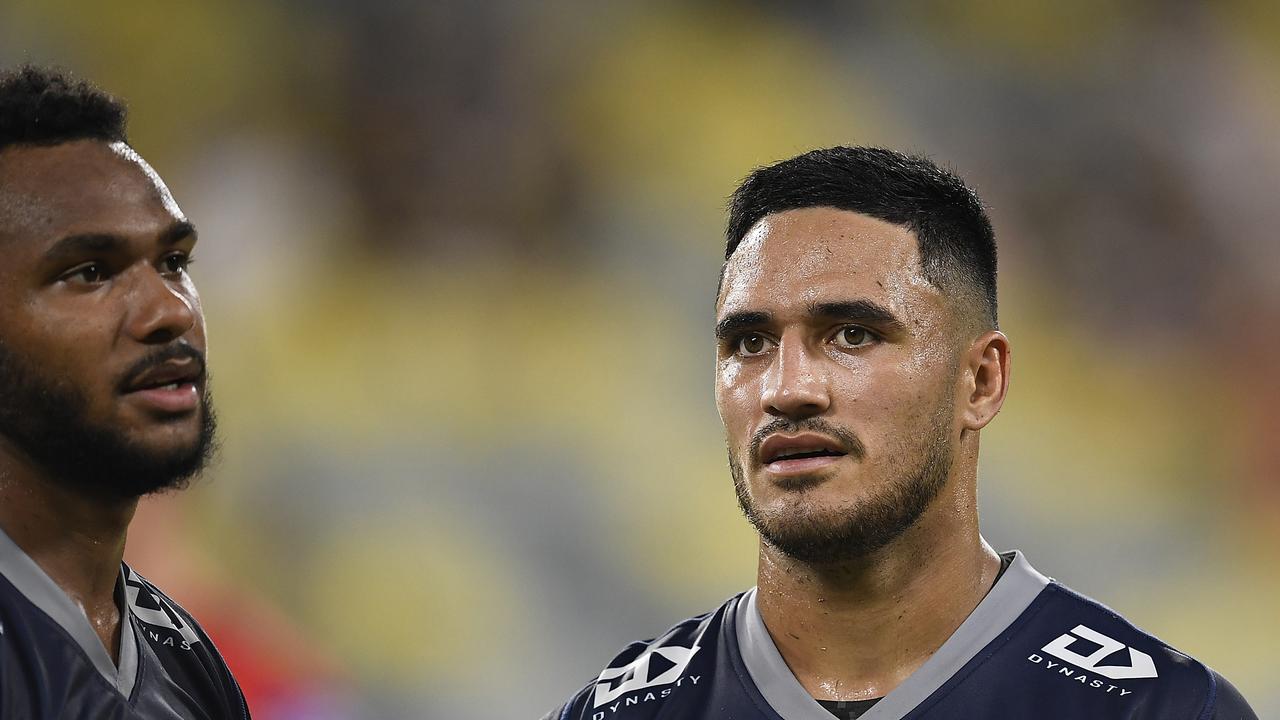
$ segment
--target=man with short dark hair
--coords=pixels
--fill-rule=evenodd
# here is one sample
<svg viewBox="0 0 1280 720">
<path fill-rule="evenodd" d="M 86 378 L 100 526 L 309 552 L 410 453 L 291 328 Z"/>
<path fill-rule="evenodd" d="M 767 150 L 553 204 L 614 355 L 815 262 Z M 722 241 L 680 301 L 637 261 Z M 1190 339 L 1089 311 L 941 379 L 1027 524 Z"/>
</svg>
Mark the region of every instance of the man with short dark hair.
<svg viewBox="0 0 1280 720">
<path fill-rule="evenodd" d="M 978 197 L 961 180 L 926 160 L 883 149 L 839 147 L 814 151 L 753 172 L 733 195 L 716 310 L 716 400 L 726 431 L 729 465 L 741 508 L 760 535 L 758 586 L 648 641 L 631 644 L 552 718 L 583 720 L 766 718 L 772 720 L 1014 718 L 1146 718 L 1199 720 L 1256 718 L 1237 691 L 1217 673 L 1144 633 L 1105 607 L 1043 576 L 1017 551 L 998 554 L 979 535 L 976 489 L 979 434 L 1001 409 L 1009 379 L 1009 342 L 996 325 L 996 241 Z"/>
<path fill-rule="evenodd" d="M 127 143 L 124 106 L 99 90 L 56 71 L 27 66 L 0 76 L 0 718 L 133 718 L 248 719 L 248 709 L 233 676 L 211 641 L 184 610 L 122 562 L 127 530 L 140 496 L 182 486 L 199 472 L 213 452 L 215 423 L 205 368 L 205 331 L 199 297 L 187 271 L 197 234 L 158 175 Z"/>
</svg>

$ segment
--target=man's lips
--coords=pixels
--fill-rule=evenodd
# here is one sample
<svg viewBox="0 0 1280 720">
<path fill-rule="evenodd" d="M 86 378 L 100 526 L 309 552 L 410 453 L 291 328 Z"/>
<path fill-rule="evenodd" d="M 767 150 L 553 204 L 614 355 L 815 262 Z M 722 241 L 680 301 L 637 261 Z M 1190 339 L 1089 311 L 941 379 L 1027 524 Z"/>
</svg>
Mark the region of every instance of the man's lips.
<svg viewBox="0 0 1280 720">
<path fill-rule="evenodd" d="M 129 379 L 124 386 L 124 392 L 128 393 L 149 390 L 174 385 L 194 385 L 202 378 L 204 371 L 203 364 L 196 359 L 182 359 L 167 361 L 153 365 L 138 373 Z"/>
<path fill-rule="evenodd" d="M 757 460 L 772 474 L 783 475 L 806 473 L 831 465 L 849 454 L 841 441 L 824 435 L 813 433 L 804 433 L 796 435 L 772 434 L 761 444 Z"/>
<path fill-rule="evenodd" d="M 129 380 L 122 391 L 127 396 L 161 413 L 185 413 L 196 409 L 200 401 L 199 384 L 204 374 L 203 363 L 195 359 L 186 358 L 166 361 L 149 367 Z"/>
<path fill-rule="evenodd" d="M 155 388 L 143 389 L 130 392 L 126 395 L 159 412 L 172 414 L 185 413 L 195 410 L 199 406 L 200 397 L 197 385 L 191 382 L 182 382 Z"/>
</svg>

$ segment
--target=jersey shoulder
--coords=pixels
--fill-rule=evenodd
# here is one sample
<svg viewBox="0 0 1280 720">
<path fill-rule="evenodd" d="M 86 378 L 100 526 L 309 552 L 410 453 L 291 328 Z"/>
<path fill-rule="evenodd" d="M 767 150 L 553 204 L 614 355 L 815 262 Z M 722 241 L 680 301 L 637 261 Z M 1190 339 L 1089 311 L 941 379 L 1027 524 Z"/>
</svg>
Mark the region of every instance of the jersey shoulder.
<svg viewBox="0 0 1280 720">
<path fill-rule="evenodd" d="M 997 643 L 976 675 L 987 677 L 986 683 L 965 683 L 973 688 L 984 688 L 1003 703 L 1044 713 L 1051 707 L 1063 717 L 1183 718 L 1201 720 L 1213 719 L 1219 702 L 1224 695 L 1219 676 L 1202 663 L 1143 630 L 1106 605 L 1056 582 L 1050 582 L 1014 626 Z M 1060 702 L 1046 704 L 1050 697 Z"/>
<path fill-rule="evenodd" d="M 152 659 L 172 681 L 194 695 L 203 696 L 202 705 L 223 708 L 223 717 L 249 717 L 243 694 L 229 667 L 207 634 L 192 615 L 158 587 L 125 565 L 123 571 L 127 603 L 146 657 Z"/>
<path fill-rule="evenodd" d="M 611 660 L 598 676 L 573 695 L 566 704 L 543 717 L 547 720 L 571 720 L 612 717 L 624 709 L 626 718 L 646 718 L 658 712 L 671 700 L 696 695 L 710 684 L 710 677 L 717 671 L 721 629 L 742 595 L 736 595 L 714 610 L 679 622 L 654 638 L 630 643 Z"/>
</svg>

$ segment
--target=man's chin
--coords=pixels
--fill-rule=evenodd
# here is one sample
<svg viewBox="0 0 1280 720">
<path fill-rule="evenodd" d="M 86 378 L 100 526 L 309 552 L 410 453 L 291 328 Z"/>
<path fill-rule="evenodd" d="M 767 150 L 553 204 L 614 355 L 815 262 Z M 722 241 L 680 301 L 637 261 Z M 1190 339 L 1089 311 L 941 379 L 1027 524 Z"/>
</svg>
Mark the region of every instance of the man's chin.
<svg viewBox="0 0 1280 720">
<path fill-rule="evenodd" d="M 159 464 L 167 464 L 167 461 L 199 454 L 203 440 L 199 422 L 192 421 L 174 425 L 148 428 L 143 431 L 120 435 L 120 444 L 122 448 L 126 447 L 139 458 L 145 458 Z"/>
<path fill-rule="evenodd" d="M 915 520 L 915 513 L 908 511 L 893 496 L 883 497 L 874 495 L 850 497 L 849 489 L 837 480 L 828 478 L 803 490 L 779 493 L 771 492 L 765 497 L 751 497 L 743 507 L 748 519 L 766 543 L 789 557 L 815 566 L 840 564 L 866 557 L 888 544 Z"/>
<path fill-rule="evenodd" d="M 755 479 L 751 496 L 752 503 L 763 513 L 779 518 L 808 517 L 815 521 L 828 517 L 835 523 L 874 497 L 859 487 L 859 481 L 842 473 L 827 471 L 813 473 L 792 475 L 781 478 L 766 477 Z"/>
<path fill-rule="evenodd" d="M 859 531 L 849 526 L 847 522 L 837 518 L 810 516 L 807 520 L 798 522 L 792 519 L 775 523 L 765 520 L 755 526 L 766 544 L 795 560 L 815 566 L 840 565 L 868 557 L 893 539 L 873 532 Z"/>
<path fill-rule="evenodd" d="M 772 489 L 790 494 L 799 493 L 811 494 L 831 479 L 832 473 L 828 472 L 809 473 L 780 476 L 769 476 L 764 479 Z"/>
<path fill-rule="evenodd" d="M 757 511 L 758 524 L 763 534 L 772 537 L 796 538 L 801 541 L 830 535 L 839 532 L 848 524 L 851 514 L 848 508 L 842 509 L 826 506 L 816 506 L 812 503 L 779 503 Z"/>
<path fill-rule="evenodd" d="M 122 456 L 115 458 L 115 462 L 105 463 L 96 476 L 84 475 L 80 481 L 83 486 L 95 488 L 104 495 L 121 499 L 135 499 L 143 496 L 186 488 L 193 479 L 197 478 L 206 466 L 212 451 L 199 445 L 158 453 L 143 452 L 136 450 L 127 457 Z"/>
<path fill-rule="evenodd" d="M 201 412 L 163 422 L 149 422 L 125 432 L 120 425 L 112 432 L 101 426 L 96 430 L 85 426 L 80 434 L 83 451 L 54 464 L 53 469 L 65 483 L 82 491 L 108 499 L 125 500 L 184 488 L 203 471 L 217 451 L 216 419 L 202 408 Z"/>
</svg>

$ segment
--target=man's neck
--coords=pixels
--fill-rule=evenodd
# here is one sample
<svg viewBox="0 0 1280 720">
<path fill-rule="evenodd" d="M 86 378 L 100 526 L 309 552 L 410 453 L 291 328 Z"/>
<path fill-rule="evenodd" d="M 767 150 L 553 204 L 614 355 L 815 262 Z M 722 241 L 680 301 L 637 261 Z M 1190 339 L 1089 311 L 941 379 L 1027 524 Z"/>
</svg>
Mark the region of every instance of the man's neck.
<svg viewBox="0 0 1280 720">
<path fill-rule="evenodd" d="M 999 571 L 1000 559 L 978 534 L 976 515 L 959 506 L 967 501 L 943 494 L 909 531 L 876 554 L 834 567 L 815 567 L 795 560 L 762 542 L 756 605 L 777 648 L 798 680 L 816 699 L 859 700 L 883 697 L 921 666 L 955 631 L 988 592 Z"/>
<path fill-rule="evenodd" d="M 89 497 L 40 474 L 25 463 L 0 454 L 0 528 L 82 609 L 113 659 L 118 660 L 120 614 L 115 595 L 128 527 L 137 505 L 137 499 L 115 500 Z"/>
</svg>

